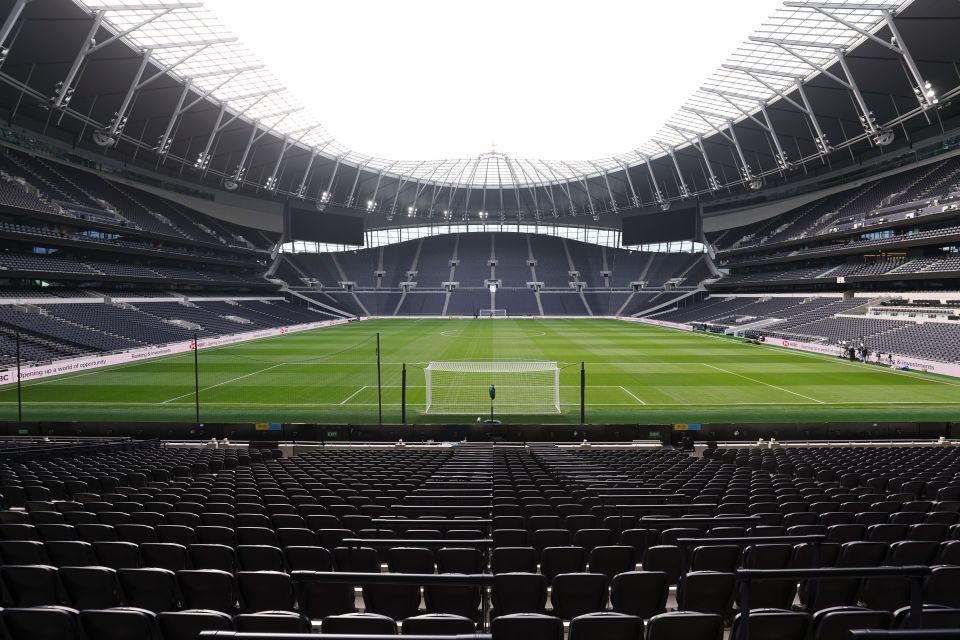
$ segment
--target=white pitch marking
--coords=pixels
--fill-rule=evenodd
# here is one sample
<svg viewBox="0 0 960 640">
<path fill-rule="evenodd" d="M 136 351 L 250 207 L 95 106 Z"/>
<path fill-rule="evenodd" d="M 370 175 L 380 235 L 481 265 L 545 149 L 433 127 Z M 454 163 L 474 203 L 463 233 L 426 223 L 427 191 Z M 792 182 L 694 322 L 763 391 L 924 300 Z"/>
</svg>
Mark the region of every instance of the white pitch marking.
<svg viewBox="0 0 960 640">
<path fill-rule="evenodd" d="M 827 404 L 812 397 L 781 387 L 758 380 L 753 378 L 706 363 L 702 363 L 703 365 L 728 374 L 736 376 L 755 383 L 763 385 L 800 397 L 807 399 L 819 404 Z"/>
<path fill-rule="evenodd" d="M 271 370 L 284 365 L 285 363 L 279 363 L 253 372 L 232 378 L 213 385 L 198 389 L 202 392 L 225 385 Z M 159 404 L 167 404 L 179 399 L 191 396 L 195 394 L 195 392 L 188 392 L 190 393 L 182 394 L 162 402 Z"/>
<path fill-rule="evenodd" d="M 618 385 L 618 387 L 642 405 L 646 405 L 647 404 L 633 393 L 621 385 Z"/>
<path fill-rule="evenodd" d="M 338 404 L 343 405 L 367 388 L 368 388 L 368 385 L 364 385 L 358 389 L 345 399 Z"/>
</svg>

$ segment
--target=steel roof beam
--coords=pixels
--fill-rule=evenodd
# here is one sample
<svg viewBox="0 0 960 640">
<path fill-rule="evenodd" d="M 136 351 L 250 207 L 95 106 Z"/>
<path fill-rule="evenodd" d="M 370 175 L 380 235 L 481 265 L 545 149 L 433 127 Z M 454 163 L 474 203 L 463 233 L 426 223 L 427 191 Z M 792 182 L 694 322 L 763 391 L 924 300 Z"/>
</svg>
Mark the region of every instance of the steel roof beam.
<svg viewBox="0 0 960 640">
<path fill-rule="evenodd" d="M 10 35 L 17 21 L 20 17 L 27 4 L 33 0 L 16 0 L 10 12 L 7 16 L 0 30 L 0 65 L 5 60 L 9 52 L 9 47 L 3 46 Z"/>
<path fill-rule="evenodd" d="M 845 87 L 850 91 L 860 112 L 859 116 L 863 127 L 867 134 L 875 139 L 879 139 L 880 131 L 877 127 L 874 115 L 867 105 L 845 58 L 843 48 L 837 45 L 813 44 L 802 41 L 788 40 L 751 36 L 750 41 L 770 44 L 776 46 Z M 845 75 L 844 79 L 828 71 L 824 65 L 814 62 L 807 57 L 794 50 L 794 46 L 809 47 L 813 46 L 831 48 L 835 53 L 839 64 Z"/>
<path fill-rule="evenodd" d="M 799 76 L 791 76 L 794 80 L 794 85 L 803 103 L 798 103 L 783 92 L 763 79 L 762 74 L 771 75 L 760 69 L 723 64 L 724 68 L 737 71 L 746 74 L 806 115 L 815 133 L 815 143 L 821 156 L 827 154 L 831 149 L 829 142 L 822 130 L 817 117 L 813 111 L 801 80 Z"/>
<path fill-rule="evenodd" d="M 703 159 L 707 174 L 708 187 L 713 191 L 718 191 L 720 188 L 720 184 L 713 170 L 708 156 L 706 152 L 704 142 L 701 134 L 676 126 L 668 124 L 667 126 L 675 131 L 687 142 L 699 151 Z M 686 134 L 689 133 L 694 136 L 693 140 L 688 139 Z"/>
<path fill-rule="evenodd" d="M 939 103 L 922 75 L 912 55 L 906 45 L 894 20 L 894 15 L 889 6 L 872 4 L 850 5 L 841 5 L 826 2 L 812 3 L 790 1 L 783 3 L 790 7 L 809 9 L 819 13 L 850 29 L 902 57 L 919 103 L 928 108 Z M 893 37 L 892 41 L 884 40 L 868 30 L 835 14 L 832 10 L 847 10 L 879 12 Z"/>
<path fill-rule="evenodd" d="M 749 112 L 731 99 L 731 94 L 720 90 L 705 88 L 701 88 L 702 91 L 713 93 L 721 97 L 734 108 L 759 126 L 768 133 L 776 150 L 776 160 L 781 169 L 788 169 L 790 165 L 773 127 L 772 122 L 766 109 L 765 103 L 761 100 L 754 99 L 764 119 L 763 123 Z M 749 98 L 743 98 L 738 95 L 737 97 L 741 99 L 751 99 Z"/>
<path fill-rule="evenodd" d="M 684 178 L 680 169 L 678 161 L 675 154 L 675 149 L 671 146 L 667 145 L 655 139 L 652 141 L 660 146 L 669 156 L 673 165 L 678 179 L 682 197 L 685 198 L 690 196 L 691 194 L 690 190 L 685 182 Z"/>
<path fill-rule="evenodd" d="M 669 207 L 669 202 L 664 197 L 660 189 L 655 175 L 652 168 L 649 156 L 640 154 L 644 161 L 644 164 L 648 172 L 654 191 L 654 198 L 664 211 Z"/>
<path fill-rule="evenodd" d="M 63 108 L 69 103 L 69 99 L 75 89 L 74 84 L 77 75 L 84 60 L 90 55 L 108 45 L 121 39 L 167 14 L 179 9 L 199 8 L 202 3 L 191 3 L 179 5 L 169 5 L 165 4 L 133 6 L 103 7 L 96 9 L 93 13 L 93 22 L 82 47 L 75 58 L 64 80 L 59 83 L 52 105 L 57 108 Z M 122 30 L 99 43 L 95 41 L 95 37 L 103 23 L 104 16 L 109 11 L 120 11 L 123 10 L 154 10 L 158 12 L 127 28 Z M 155 48 L 160 48 L 164 45 L 159 45 Z"/>
<path fill-rule="evenodd" d="M 271 191 L 276 190 L 277 175 L 279 171 L 280 165 L 287 151 L 301 141 L 305 135 L 320 125 L 312 125 L 314 126 L 304 128 L 299 131 L 292 131 L 285 135 L 281 149 L 272 171 L 266 182 L 266 188 Z M 299 132 L 300 136 L 293 140 L 291 136 Z M 313 153 L 311 153 L 311 164 L 313 159 Z"/>
</svg>

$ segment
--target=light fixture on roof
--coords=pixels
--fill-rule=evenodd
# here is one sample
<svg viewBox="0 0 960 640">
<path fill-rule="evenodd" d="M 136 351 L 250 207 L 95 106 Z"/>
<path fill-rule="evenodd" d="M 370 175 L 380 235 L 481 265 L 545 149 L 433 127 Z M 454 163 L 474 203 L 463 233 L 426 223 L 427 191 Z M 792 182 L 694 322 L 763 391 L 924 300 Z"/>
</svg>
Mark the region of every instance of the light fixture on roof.
<svg viewBox="0 0 960 640">
<path fill-rule="evenodd" d="M 198 156 L 194 163 L 194 169 L 204 170 L 208 167 L 210 160 L 210 155 L 202 152 L 198 154 Z"/>
<path fill-rule="evenodd" d="M 874 143 L 879 146 L 886 146 L 892 143 L 895 138 L 895 132 L 891 129 L 885 129 L 878 132 L 873 138 Z"/>
<path fill-rule="evenodd" d="M 375 210 L 377 206 L 377 203 L 373 200 L 368 200 L 366 204 L 366 211 L 371 212 Z"/>
<path fill-rule="evenodd" d="M 416 208 L 412 206 L 408 206 L 407 209 L 407 216 L 412 218 L 416 216 L 417 210 Z"/>
<path fill-rule="evenodd" d="M 443 213 L 443 218 L 447 220 L 451 219 L 452 215 L 450 211 L 448 210 L 444 210 Z"/>
<path fill-rule="evenodd" d="M 824 135 L 815 138 L 815 143 L 817 147 L 818 153 L 821 155 L 827 155 L 832 149 L 830 145 L 827 137 Z"/>
<path fill-rule="evenodd" d="M 324 203 L 325 204 L 329 201 L 331 196 L 329 192 L 327 191 L 323 191 L 320 196 L 320 202 Z"/>
<path fill-rule="evenodd" d="M 108 130 L 97 130 L 92 133 L 92 138 L 95 144 L 102 147 L 113 147 L 116 143 L 116 138 L 110 134 Z"/>
<path fill-rule="evenodd" d="M 478 214 L 479 219 L 484 220 L 488 219 L 488 212 L 484 211 L 479 211 Z"/>
<path fill-rule="evenodd" d="M 230 191 L 234 191 L 238 189 L 245 173 L 245 168 L 238 166 L 232 176 L 224 179 L 224 187 Z"/>
<path fill-rule="evenodd" d="M 925 81 L 922 86 L 914 87 L 914 93 L 920 104 L 921 108 L 926 109 L 930 106 L 939 104 L 939 100 L 929 81 Z"/>
<path fill-rule="evenodd" d="M 660 209 L 663 211 L 668 211 L 671 207 L 671 202 L 668 200 L 663 200 L 660 204 Z"/>
</svg>

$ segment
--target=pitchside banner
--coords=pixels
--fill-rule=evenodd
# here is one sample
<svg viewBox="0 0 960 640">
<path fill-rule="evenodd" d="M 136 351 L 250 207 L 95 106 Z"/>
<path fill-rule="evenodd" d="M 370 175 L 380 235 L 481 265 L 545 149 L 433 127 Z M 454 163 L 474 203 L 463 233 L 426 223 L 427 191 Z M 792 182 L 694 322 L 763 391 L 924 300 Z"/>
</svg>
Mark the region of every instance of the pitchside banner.
<svg viewBox="0 0 960 640">
<path fill-rule="evenodd" d="M 200 350 L 315 329 L 347 323 L 347 319 L 334 320 L 252 331 L 213 338 L 200 339 L 197 344 L 193 341 L 176 342 L 161 346 L 140 348 L 118 353 L 69 359 L 42 365 L 22 367 L 20 371 L 20 381 L 26 381 L 155 358 L 187 352 L 199 348 Z M 0 372 L 0 386 L 16 383 L 16 368 Z"/>
<path fill-rule="evenodd" d="M 933 361 L 907 356 L 900 356 L 893 354 L 893 369 L 906 369 L 955 377 L 960 378 L 960 365 Z M 835 345 L 805 342 L 786 339 L 771 338 L 766 340 L 765 344 L 837 357 L 847 355 L 842 347 Z M 618 319 L 689 331 L 693 330 L 691 325 L 681 324 L 643 318 L 623 317 Z M 883 362 L 889 362 L 885 356 Z"/>
</svg>

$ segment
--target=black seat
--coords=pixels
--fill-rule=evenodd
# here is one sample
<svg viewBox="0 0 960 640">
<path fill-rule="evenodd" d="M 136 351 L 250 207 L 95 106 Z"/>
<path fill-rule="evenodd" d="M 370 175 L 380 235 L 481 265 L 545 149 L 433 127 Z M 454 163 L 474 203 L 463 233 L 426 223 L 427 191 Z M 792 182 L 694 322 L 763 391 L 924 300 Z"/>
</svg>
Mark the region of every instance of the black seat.
<svg viewBox="0 0 960 640">
<path fill-rule="evenodd" d="M 10 601 L 16 607 L 28 607 L 61 604 L 57 572 L 57 568 L 47 565 L 5 565 L 0 568 L 2 580 Z"/>
<path fill-rule="evenodd" d="M 277 571 L 241 571 L 236 574 L 236 580 L 244 612 L 253 613 L 268 611 L 293 611 L 295 607 L 292 583 L 289 574 Z"/>
<path fill-rule="evenodd" d="M 31 608 L 10 608 L 3 610 L 0 616 L 7 640 L 80 640 L 82 636 L 79 625 L 77 610 L 61 606 L 44 606 Z"/>
<path fill-rule="evenodd" d="M 582 547 L 574 546 L 564 546 L 562 547 L 547 547 L 540 552 L 540 571 L 551 583 L 556 575 L 563 573 L 575 573 L 584 571 L 586 564 L 586 552 Z"/>
<path fill-rule="evenodd" d="M 923 599 L 924 603 L 956 608 L 960 608 L 960 566 L 934 566 L 931 575 L 926 579 Z"/>
<path fill-rule="evenodd" d="M 894 617 L 889 612 L 872 610 L 856 606 L 846 607 L 841 606 L 823 609 L 813 614 L 813 640 L 849 640 L 851 629 L 889 629 Z"/>
<path fill-rule="evenodd" d="M 605 609 L 607 597 L 607 578 L 604 574 L 594 573 L 564 573 L 556 576 L 553 580 L 552 585 L 551 601 L 554 614 L 565 620 L 571 620 L 575 617 L 589 613 L 599 612 Z"/>
<path fill-rule="evenodd" d="M 790 611 L 782 609 L 759 608 L 751 610 L 749 617 L 749 637 L 755 640 L 806 640 L 813 618 L 807 613 Z M 734 619 L 730 638 L 739 638 L 740 626 L 744 623 L 743 614 L 737 614 Z"/>
<path fill-rule="evenodd" d="M 492 635 L 499 640 L 564 640 L 564 628 L 562 620 L 557 617 L 534 613 L 515 613 L 513 614 L 496 616 L 491 622 Z"/>
<path fill-rule="evenodd" d="M 288 567 L 291 571 L 303 570 L 304 571 L 320 571 L 322 572 L 331 571 L 332 567 L 332 555 L 328 550 L 322 547 L 310 546 L 305 547 L 293 546 L 287 546 L 283 551 Z"/>
<path fill-rule="evenodd" d="M 87 637 L 99 640 L 148 640 L 156 637 L 156 627 L 155 614 L 147 610 L 129 607 L 98 609 L 83 610 L 80 614 L 80 625 Z"/>
<path fill-rule="evenodd" d="M 424 592 L 427 608 L 430 613 L 440 613 L 457 615 L 473 620 L 478 618 L 481 598 L 481 591 L 479 587 L 464 585 L 425 585 Z"/>
<path fill-rule="evenodd" d="M 682 569 L 682 555 L 679 547 L 672 545 L 655 545 L 648 548 L 643 560 L 642 568 L 647 571 L 658 571 L 666 573 L 672 586 L 678 583 Z"/>
<path fill-rule="evenodd" d="M 574 618 L 570 623 L 568 640 L 592 640 L 600 637 L 606 640 L 639 640 L 643 639 L 644 623 L 642 618 L 635 616 L 612 612 L 588 613 Z"/>
<path fill-rule="evenodd" d="M 242 571 L 282 571 L 284 568 L 284 563 L 283 552 L 278 547 L 265 545 L 239 545 L 236 549 L 237 562 Z"/>
<path fill-rule="evenodd" d="M 209 609 L 226 613 L 232 613 L 236 603 L 234 579 L 233 575 L 224 571 L 209 569 L 200 570 L 184 570 L 177 572 L 176 576 L 178 585 L 186 607 L 196 609 Z"/>
<path fill-rule="evenodd" d="M 130 542 L 126 542 L 111 541 L 109 542 L 93 542 L 93 550 L 99 564 L 113 569 L 136 568 L 141 567 L 141 559 L 138 545 Z"/>
<path fill-rule="evenodd" d="M 296 613 L 287 611 L 264 611 L 259 613 L 240 614 L 234 617 L 234 624 L 238 632 L 253 633 L 283 634 L 310 633 L 310 623 Z"/>
<path fill-rule="evenodd" d="M 53 565 L 58 566 L 86 566 L 96 564 L 91 543 L 81 541 L 61 540 L 59 541 L 49 541 L 44 543 L 45 551 L 48 558 Z"/>
<path fill-rule="evenodd" d="M 232 573 L 236 570 L 236 555 L 233 547 L 221 544 L 191 544 L 187 548 L 191 564 L 194 569 L 209 569 Z"/>
<path fill-rule="evenodd" d="M 234 631 L 233 619 L 228 614 L 206 610 L 185 610 L 183 611 L 165 611 L 157 615 L 157 623 L 163 640 L 196 640 L 201 631 Z"/>
<path fill-rule="evenodd" d="M 646 640 L 675 640 L 679 638 L 686 640 L 720 640 L 723 634 L 723 620 L 720 615 L 682 611 L 660 614 L 649 619 Z"/>
<path fill-rule="evenodd" d="M 187 568 L 187 549 L 182 545 L 174 543 L 144 543 L 139 545 L 142 566 L 160 568 L 175 572 Z"/>
<path fill-rule="evenodd" d="M 690 569 L 696 571 L 734 572 L 738 567 L 741 553 L 740 547 L 733 545 L 704 545 L 695 547 L 691 555 Z"/>
<path fill-rule="evenodd" d="M 474 634 L 477 625 L 469 618 L 451 614 L 430 613 L 411 617 L 401 621 L 401 635 L 445 635 Z"/>
<path fill-rule="evenodd" d="M 665 612 L 666 604 L 669 593 L 668 577 L 665 573 L 653 571 L 637 571 L 621 573 L 613 578 L 610 589 L 610 598 L 613 611 L 636 616 L 646 619 Z"/>
<path fill-rule="evenodd" d="M 177 594 L 176 577 L 174 572 L 159 568 L 140 568 L 138 569 L 122 569 L 117 571 L 117 576 L 126 601 L 129 605 L 157 612 L 179 609 L 179 599 Z"/>
<path fill-rule="evenodd" d="M 960 609 L 933 605 L 923 605 L 920 627 L 928 629 L 949 628 L 955 629 L 960 627 Z M 898 629 L 911 628 L 911 616 L 910 607 L 905 607 L 893 613 L 893 628 Z"/>
<path fill-rule="evenodd" d="M 104 609 L 119 606 L 120 601 L 116 570 L 106 567 L 62 567 L 59 571 L 59 578 L 65 592 L 67 602 L 70 606 L 79 610 L 86 609 Z"/>
<path fill-rule="evenodd" d="M 597 546 L 590 552 L 589 559 L 590 572 L 604 574 L 610 582 L 616 574 L 633 571 L 637 568 L 636 553 L 632 546 L 621 545 Z"/>
<path fill-rule="evenodd" d="M 323 619 L 329 616 L 352 613 L 356 611 L 354 590 L 353 585 L 328 582 L 317 580 L 297 580 L 296 589 L 297 600 L 301 614 L 311 619 Z"/>
<path fill-rule="evenodd" d="M 543 613 L 546 603 L 548 583 L 546 577 L 541 574 L 527 573 L 503 573 L 494 575 L 493 581 L 492 596 L 493 613 L 498 616 L 508 615 L 518 613 Z"/>
<path fill-rule="evenodd" d="M 339 615 L 331 615 L 324 618 L 321 624 L 321 634 L 352 634 L 375 635 L 395 635 L 398 627 L 392 618 L 386 616 L 372 613 L 350 613 Z"/>
<path fill-rule="evenodd" d="M 678 600 L 679 610 L 688 611 L 728 616 L 732 608 L 735 586 L 735 576 L 731 573 L 703 571 L 688 572 L 682 579 L 678 589 Z"/>
<path fill-rule="evenodd" d="M 469 548 L 442 548 L 436 551 L 436 561 L 438 573 L 446 573 L 475 574 L 483 572 L 483 556 L 479 549 Z"/>
<path fill-rule="evenodd" d="M 0 542 L 0 559 L 5 564 L 16 564 L 20 565 L 37 564 L 44 564 L 46 561 L 45 551 L 43 543 L 38 541 L 18 540 L 4 540 Z"/>
<path fill-rule="evenodd" d="M 495 574 L 500 573 L 514 573 L 518 572 L 533 573 L 537 572 L 537 553 L 533 547 L 495 547 L 491 554 L 491 572 Z"/>
</svg>

